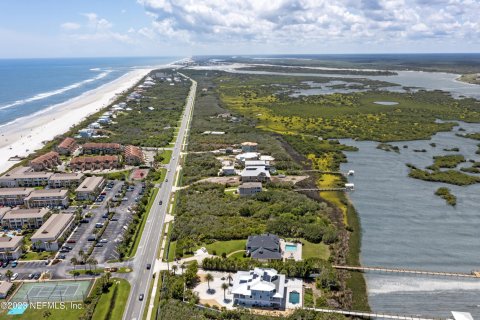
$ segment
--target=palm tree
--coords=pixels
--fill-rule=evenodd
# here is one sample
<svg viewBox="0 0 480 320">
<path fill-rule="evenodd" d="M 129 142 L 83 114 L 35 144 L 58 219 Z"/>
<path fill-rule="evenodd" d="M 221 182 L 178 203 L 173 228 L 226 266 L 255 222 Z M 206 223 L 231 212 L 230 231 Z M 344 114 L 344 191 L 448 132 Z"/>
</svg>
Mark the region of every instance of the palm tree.
<svg viewBox="0 0 480 320">
<path fill-rule="evenodd" d="M 76 277 L 77 277 L 81 274 L 80 273 L 79 271 L 75 271 L 74 270 L 73 275 L 75 281 Z"/>
<path fill-rule="evenodd" d="M 213 274 L 207 273 L 205 277 L 205 278 L 207 282 L 208 287 L 208 291 L 212 290 L 210 288 L 210 284 L 209 286 L 210 281 L 213 281 L 214 279 L 212 275 Z"/>
<path fill-rule="evenodd" d="M 71 264 L 73 265 L 74 269 L 75 270 L 77 263 L 78 265 L 78 260 L 74 257 L 73 256 L 70 260 Z"/>
<path fill-rule="evenodd" d="M 182 269 L 182 274 L 184 274 L 184 269 L 186 268 L 185 263 L 183 263 L 180 265 L 181 271 Z"/>
<path fill-rule="evenodd" d="M 223 289 L 224 293 L 224 302 L 226 299 L 226 289 L 230 288 L 229 287 L 229 284 L 225 283 L 222 283 L 221 288 Z"/>
<path fill-rule="evenodd" d="M 230 286 L 231 284 L 231 282 L 233 279 L 230 273 L 229 272 L 227 277 L 228 281 L 228 285 Z"/>
<path fill-rule="evenodd" d="M 91 261 L 91 263 L 94 267 L 95 270 L 97 265 L 98 265 L 98 261 L 95 259 L 94 258 L 90 259 Z"/>
<path fill-rule="evenodd" d="M 90 265 L 89 266 L 89 269 L 91 272 L 92 268 L 91 267 L 93 263 L 93 259 L 92 258 L 88 258 L 90 259 L 86 260 L 86 264 Z"/>
<path fill-rule="evenodd" d="M 175 275 L 177 270 L 178 270 L 178 269 L 177 265 L 173 265 L 171 269 L 172 269 L 173 273 L 173 275 Z"/>
<path fill-rule="evenodd" d="M 12 275 L 13 277 L 13 272 L 9 269 L 8 269 L 5 274 L 6 278 L 6 280 L 10 282 L 11 280 Z"/>
</svg>

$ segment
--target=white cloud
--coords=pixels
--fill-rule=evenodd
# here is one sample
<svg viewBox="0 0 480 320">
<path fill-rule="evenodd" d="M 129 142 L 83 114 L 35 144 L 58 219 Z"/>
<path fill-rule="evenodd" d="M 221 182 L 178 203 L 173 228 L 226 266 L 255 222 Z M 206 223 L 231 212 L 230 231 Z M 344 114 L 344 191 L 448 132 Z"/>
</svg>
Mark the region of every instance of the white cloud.
<svg viewBox="0 0 480 320">
<path fill-rule="evenodd" d="M 297 43 L 327 43 L 344 41 L 362 43 L 370 41 L 378 43 L 396 40 L 413 41 L 423 38 L 449 38 L 454 40 L 471 39 L 473 35 L 478 42 L 480 32 L 477 14 L 480 12 L 480 1 L 472 0 L 340 0 L 336 1 L 322 0 L 143 0 L 137 0 L 145 9 L 147 13 L 153 20 L 150 28 L 141 31 L 151 37 L 151 32 L 155 32 L 159 38 L 173 38 L 192 43 L 221 43 L 226 41 L 248 43 L 260 43 L 293 45 Z"/>
<path fill-rule="evenodd" d="M 77 30 L 82 27 L 81 26 L 80 24 L 72 22 L 66 22 L 61 25 L 61 28 L 68 31 L 75 30 Z"/>
<path fill-rule="evenodd" d="M 130 44 L 135 42 L 126 32 L 125 34 L 113 31 L 113 24 L 105 18 L 100 17 L 95 13 L 83 13 L 82 16 L 84 16 L 87 20 L 84 27 L 85 32 L 79 33 L 73 33 L 69 35 L 70 38 L 81 41 L 109 41 L 107 40 Z M 69 30 L 75 30 L 80 29 L 81 25 L 77 25 L 76 28 Z M 61 26 L 65 29 L 65 24 Z M 68 28 L 73 26 L 67 26 Z"/>
</svg>

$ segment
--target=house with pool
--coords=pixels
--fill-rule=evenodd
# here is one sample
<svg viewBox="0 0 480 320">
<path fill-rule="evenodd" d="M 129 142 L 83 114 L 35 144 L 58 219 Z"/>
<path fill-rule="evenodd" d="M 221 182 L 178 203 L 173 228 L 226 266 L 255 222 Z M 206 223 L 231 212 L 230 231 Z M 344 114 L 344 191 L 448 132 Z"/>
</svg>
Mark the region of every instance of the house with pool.
<svg viewBox="0 0 480 320">
<path fill-rule="evenodd" d="M 279 310 L 298 308 L 302 307 L 303 296 L 303 281 L 300 279 L 288 278 L 284 275 L 279 273 L 274 269 L 260 268 L 256 268 L 250 271 L 240 271 L 235 274 L 233 278 L 233 285 L 231 292 L 233 295 L 233 305 L 239 307 L 254 307 L 269 308 Z"/>
<path fill-rule="evenodd" d="M 246 245 L 246 251 L 247 255 L 254 259 L 261 261 L 282 260 L 292 259 L 293 260 L 298 261 L 302 260 L 302 247 L 301 243 L 289 242 L 279 238 L 276 234 L 268 234 L 254 235 L 249 236 Z"/>
</svg>

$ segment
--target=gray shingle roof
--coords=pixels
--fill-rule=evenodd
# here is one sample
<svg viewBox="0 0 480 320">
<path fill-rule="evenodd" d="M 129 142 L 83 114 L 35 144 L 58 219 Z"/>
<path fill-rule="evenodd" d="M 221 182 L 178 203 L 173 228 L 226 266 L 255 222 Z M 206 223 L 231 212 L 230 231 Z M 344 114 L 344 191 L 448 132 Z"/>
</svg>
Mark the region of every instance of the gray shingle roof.
<svg viewBox="0 0 480 320">
<path fill-rule="evenodd" d="M 247 251 L 250 251 L 251 258 L 258 259 L 268 259 L 266 260 L 275 259 L 280 259 L 282 258 L 280 250 L 280 246 L 279 237 L 275 235 L 271 234 L 265 234 L 259 235 L 249 236 L 247 242 Z"/>
</svg>

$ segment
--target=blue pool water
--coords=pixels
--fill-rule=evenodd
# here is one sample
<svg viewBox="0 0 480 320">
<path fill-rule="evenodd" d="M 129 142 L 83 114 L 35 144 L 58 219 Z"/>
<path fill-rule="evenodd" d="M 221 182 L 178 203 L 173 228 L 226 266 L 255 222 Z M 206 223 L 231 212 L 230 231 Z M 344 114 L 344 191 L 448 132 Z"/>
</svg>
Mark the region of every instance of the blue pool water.
<svg viewBox="0 0 480 320">
<path fill-rule="evenodd" d="M 291 293 L 290 291 L 289 298 L 289 302 L 293 304 L 298 304 L 300 300 L 300 294 L 298 292 L 294 291 L 292 291 Z"/>
<path fill-rule="evenodd" d="M 295 252 L 297 249 L 297 245 L 295 244 L 286 244 L 285 247 L 285 251 L 290 252 Z"/>
<path fill-rule="evenodd" d="M 8 315 L 20 315 L 24 313 L 27 308 L 27 305 L 19 305 L 9 310 Z"/>
</svg>

